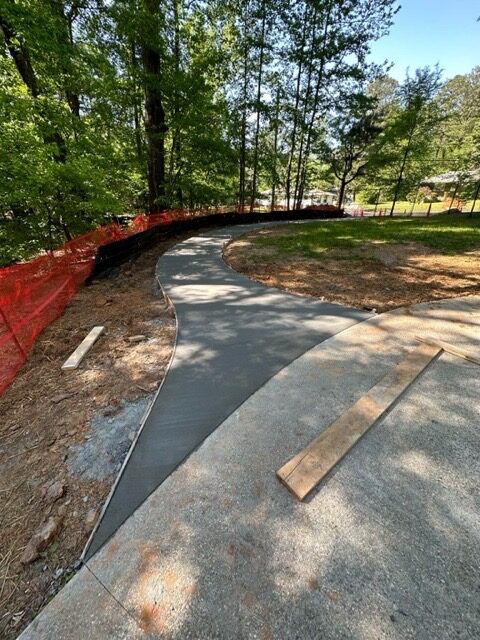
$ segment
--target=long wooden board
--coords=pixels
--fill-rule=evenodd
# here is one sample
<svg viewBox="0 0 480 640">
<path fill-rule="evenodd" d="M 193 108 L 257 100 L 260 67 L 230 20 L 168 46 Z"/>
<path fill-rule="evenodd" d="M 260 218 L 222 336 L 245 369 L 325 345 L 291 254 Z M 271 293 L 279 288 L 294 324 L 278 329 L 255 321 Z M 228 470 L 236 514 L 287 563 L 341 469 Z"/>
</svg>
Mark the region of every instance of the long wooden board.
<svg viewBox="0 0 480 640">
<path fill-rule="evenodd" d="M 388 409 L 436 357 L 442 353 L 443 349 L 436 345 L 422 344 L 409 354 L 350 408 L 330 425 L 313 441 L 277 471 L 277 476 L 298 499 L 303 500 L 314 488 Z"/>
<path fill-rule="evenodd" d="M 444 351 L 457 356 L 475 364 L 480 365 L 480 359 L 475 357 L 470 353 L 456 347 L 455 346 L 440 340 L 433 340 L 418 336 L 415 336 L 417 340 L 426 344 L 433 346 L 441 347 Z"/>
<path fill-rule="evenodd" d="M 99 337 L 105 332 L 105 326 L 95 326 L 65 362 L 62 366 L 62 370 L 70 370 L 78 368 L 78 367 L 85 356 L 92 347 Z"/>
</svg>

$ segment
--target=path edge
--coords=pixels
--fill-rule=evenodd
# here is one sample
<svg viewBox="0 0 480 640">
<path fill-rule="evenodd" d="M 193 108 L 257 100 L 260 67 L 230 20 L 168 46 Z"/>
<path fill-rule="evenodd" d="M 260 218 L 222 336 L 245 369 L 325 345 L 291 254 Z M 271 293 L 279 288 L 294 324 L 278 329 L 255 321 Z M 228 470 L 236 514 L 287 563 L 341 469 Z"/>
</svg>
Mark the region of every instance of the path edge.
<svg viewBox="0 0 480 640">
<path fill-rule="evenodd" d="M 265 284 L 261 281 L 234 268 L 232 264 L 226 259 L 225 252 L 229 245 L 235 242 L 251 232 L 247 231 L 235 237 L 231 236 L 229 240 L 226 240 L 222 248 L 222 260 L 227 267 L 234 273 L 250 282 L 261 286 L 268 290 L 281 292 L 283 294 L 292 296 L 303 299 L 311 300 L 315 300 L 337 306 L 347 308 L 366 313 L 371 313 L 374 317 L 382 314 L 375 311 L 340 302 L 303 293 Z M 305 224 L 319 222 L 336 222 L 347 219 L 345 215 L 343 218 L 333 219 L 306 219 L 264 223 L 263 224 L 265 228 L 281 225 L 300 224 Z"/>
<path fill-rule="evenodd" d="M 167 308 L 171 309 L 174 315 L 176 332 L 171 356 L 166 368 L 164 376 L 159 386 L 144 412 L 137 432 L 112 486 L 95 525 L 84 547 L 79 559 L 84 566 L 97 553 L 89 554 L 89 549 L 111 502 L 144 427 L 154 405 L 163 387 L 174 360 L 178 343 L 179 329 L 178 318 L 175 306 L 166 291 L 161 281 L 157 268 L 162 255 L 158 258 L 155 268 L 155 279 L 167 303 Z M 238 276 L 242 277 L 248 282 L 257 284 L 268 290 L 279 291 L 285 295 L 296 297 L 314 298 L 293 292 L 283 291 L 274 287 L 270 287 L 260 282 L 254 280 L 235 270 L 224 258 L 225 247 L 234 239 L 232 236 L 223 243 L 220 257 L 225 266 Z M 236 410 L 283 369 L 291 364 L 310 350 L 309 348 L 274 374 L 237 406 L 232 413 Z M 287 224 L 296 223 L 296 220 L 288 221 L 277 222 L 252 223 L 256 226 L 273 226 L 279 224 Z M 371 320 L 379 315 L 360 309 L 354 309 L 370 316 L 354 324 L 359 324 Z M 181 464 L 204 443 L 205 439 L 182 460 Z M 328 340 L 346 331 L 352 327 L 348 327 L 326 339 Z M 349 307 L 343 304 L 325 300 L 325 302 L 342 307 Z M 185 238 L 180 240 L 171 247 L 169 251 L 184 242 Z M 302 223 L 319 221 L 305 219 L 297 222 Z M 209 230 L 197 234 L 197 236 L 208 235 Z"/>
<path fill-rule="evenodd" d="M 176 353 L 179 331 L 178 318 L 176 310 L 160 279 L 157 269 L 159 258 L 155 265 L 155 280 L 166 302 L 166 309 L 172 311 L 175 323 L 175 336 L 172 351 L 163 376 L 162 380 L 151 399 L 146 408 L 141 419 L 139 427 L 130 447 L 112 486 L 95 525 L 90 534 L 79 559 L 81 563 L 85 565 L 92 556 L 89 555 L 89 549 L 98 530 L 104 516 L 118 486 L 144 427 L 154 405 L 164 385 L 166 379 L 171 368 Z"/>
</svg>

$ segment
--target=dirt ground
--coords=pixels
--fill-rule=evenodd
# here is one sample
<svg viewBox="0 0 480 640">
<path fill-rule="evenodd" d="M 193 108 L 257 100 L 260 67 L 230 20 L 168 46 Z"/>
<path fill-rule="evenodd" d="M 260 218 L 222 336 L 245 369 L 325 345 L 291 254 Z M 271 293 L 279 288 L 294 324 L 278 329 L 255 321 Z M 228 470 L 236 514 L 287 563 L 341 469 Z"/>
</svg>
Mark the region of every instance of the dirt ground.
<svg viewBox="0 0 480 640">
<path fill-rule="evenodd" d="M 160 255 L 174 240 L 160 243 L 137 259 L 82 288 L 61 317 L 41 334 L 27 362 L 13 383 L 0 399 L 0 627 L 0 638 L 14 639 L 36 613 L 79 568 L 78 560 L 133 437 L 131 422 L 122 417 L 121 427 L 130 430 L 121 448 L 113 452 L 102 450 L 94 468 L 90 463 L 99 450 L 90 432 L 108 422 L 110 430 L 115 427 L 116 415 L 125 414 L 125 407 L 134 408 L 134 428 L 138 427 L 138 420 L 162 380 L 172 352 L 176 332 L 173 311 L 167 307 L 154 279 L 154 267 Z M 77 370 L 64 372 L 60 366 L 94 325 L 105 325 L 108 334 L 102 336 Z M 30 539 L 45 523 L 49 523 L 48 543 L 35 560 L 24 563 Z M 79 462 L 90 467 L 90 473 L 83 473 Z M 100 469 L 97 475 L 91 473 L 91 468 Z"/>
<path fill-rule="evenodd" d="M 262 246 L 252 243 L 255 234 L 247 234 L 227 245 L 224 255 L 226 261 L 236 270 L 269 286 L 370 310 L 374 309 L 378 312 L 431 300 L 474 294 L 480 292 L 480 250 L 454 255 L 444 254 L 418 243 L 394 244 L 376 242 L 366 243 L 360 248 L 350 249 L 335 248 L 318 258 L 312 258 L 291 254 L 280 254 L 266 246 Z M 270 234 L 281 233 L 281 230 L 269 229 L 257 233 Z"/>
</svg>

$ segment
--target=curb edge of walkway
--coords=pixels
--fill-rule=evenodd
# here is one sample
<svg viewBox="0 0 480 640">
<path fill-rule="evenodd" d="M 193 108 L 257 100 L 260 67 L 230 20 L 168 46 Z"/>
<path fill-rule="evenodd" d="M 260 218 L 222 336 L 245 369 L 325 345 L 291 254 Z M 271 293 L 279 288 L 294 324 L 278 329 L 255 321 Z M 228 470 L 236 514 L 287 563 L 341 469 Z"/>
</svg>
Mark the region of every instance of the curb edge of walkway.
<svg viewBox="0 0 480 640">
<path fill-rule="evenodd" d="M 163 377 L 159 385 L 145 409 L 135 436 L 106 499 L 96 523 L 88 538 L 80 557 L 80 562 L 86 565 L 89 559 L 88 554 L 90 546 L 98 530 L 104 516 L 109 506 L 115 492 L 138 441 L 153 407 L 163 387 L 173 362 L 176 353 L 178 338 L 178 316 L 174 305 L 166 292 L 160 279 L 157 271 L 158 259 L 155 265 L 155 280 L 158 285 L 166 303 L 167 310 L 172 310 L 175 323 L 175 336 L 171 353 L 170 358 L 166 366 Z"/>
<path fill-rule="evenodd" d="M 315 297 L 315 296 L 265 284 L 261 281 L 242 272 L 235 269 L 225 258 L 225 251 L 228 246 L 234 242 L 249 234 L 250 230 L 246 232 L 235 237 L 231 236 L 229 240 L 226 240 L 222 248 L 222 253 L 221 257 L 224 264 L 229 269 L 235 274 L 250 282 L 261 286 L 268 290 L 277 291 L 285 295 L 289 295 L 298 298 L 327 303 L 336 306 L 354 309 L 364 313 L 371 313 L 373 318 L 382 314 L 375 311 L 363 308 L 359 308 L 340 302 L 329 300 L 324 297 L 320 298 Z M 280 225 L 299 224 L 305 224 L 319 222 L 336 222 L 347 219 L 347 217 L 336 219 L 327 219 L 311 220 L 307 219 L 276 222 L 259 223 L 254 226 L 262 226 L 262 228 L 266 228 Z"/>
</svg>

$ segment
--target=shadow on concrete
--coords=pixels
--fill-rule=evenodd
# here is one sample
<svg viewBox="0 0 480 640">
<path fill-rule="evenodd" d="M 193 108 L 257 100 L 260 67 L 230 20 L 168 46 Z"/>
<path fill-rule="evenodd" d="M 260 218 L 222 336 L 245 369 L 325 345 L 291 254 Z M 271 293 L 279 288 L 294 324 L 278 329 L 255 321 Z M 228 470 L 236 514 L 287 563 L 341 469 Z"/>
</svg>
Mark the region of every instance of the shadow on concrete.
<svg viewBox="0 0 480 640">
<path fill-rule="evenodd" d="M 156 272 L 175 307 L 178 319 L 177 347 L 173 362 L 164 384 L 150 412 L 86 553 L 89 559 L 165 478 L 220 424 L 254 392 L 283 367 L 319 342 L 371 316 L 365 312 L 339 305 L 288 294 L 256 284 L 227 267 L 222 258 L 222 246 L 234 234 L 244 233 L 250 227 L 238 227 L 188 239 L 174 247 L 160 258 Z"/>
<path fill-rule="evenodd" d="M 289 375 L 274 390 L 262 389 L 255 410 L 244 404 L 168 481 L 163 491 L 156 492 L 122 529 L 120 541 L 112 540 L 92 562 L 92 570 L 134 617 L 145 634 L 153 638 L 216 638 L 335 639 L 410 638 L 424 639 L 477 638 L 480 631 L 478 564 L 479 527 L 477 406 L 480 395 L 480 369 L 443 355 L 394 410 L 365 436 L 320 487 L 308 503 L 298 503 L 273 476 L 276 463 L 291 456 L 291 430 L 298 430 L 297 440 L 308 440 L 330 421 L 332 405 L 340 414 L 365 389 L 349 386 L 339 404 L 327 396 L 321 407 L 302 396 L 303 390 L 289 387 Z M 282 397 L 295 405 L 298 415 L 294 425 L 282 419 Z M 350 369 L 358 377 L 365 364 L 363 357 L 350 362 Z M 376 374 L 381 377 L 387 364 L 379 360 Z M 112 569 L 120 563 L 125 570 Z M 165 517 L 151 518 L 151 512 Z"/>
</svg>

